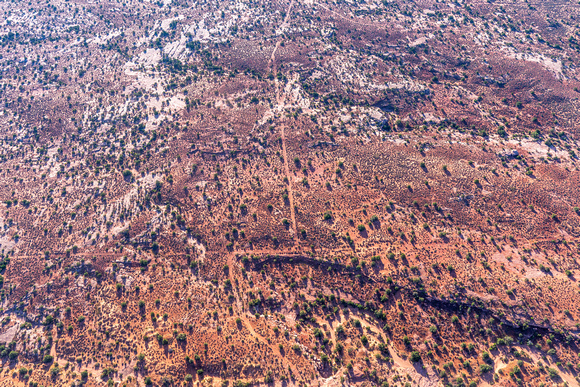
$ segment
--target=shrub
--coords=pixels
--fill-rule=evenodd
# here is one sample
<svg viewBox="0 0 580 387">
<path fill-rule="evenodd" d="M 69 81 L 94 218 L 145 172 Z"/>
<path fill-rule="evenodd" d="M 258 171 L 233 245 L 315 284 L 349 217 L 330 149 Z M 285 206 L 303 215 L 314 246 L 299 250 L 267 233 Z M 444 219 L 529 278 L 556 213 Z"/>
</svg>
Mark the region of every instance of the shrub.
<svg viewBox="0 0 580 387">
<path fill-rule="evenodd" d="M 491 360 L 490 354 L 487 352 L 483 352 L 482 355 L 482 359 L 486 362 L 490 362 Z"/>
<path fill-rule="evenodd" d="M 53 360 L 53 356 L 48 354 L 46 355 L 45 355 L 43 359 L 43 363 L 51 363 Z"/>
<path fill-rule="evenodd" d="M 410 356 L 410 360 L 413 362 L 419 362 L 421 360 L 421 356 L 419 352 L 417 351 L 413 351 Z"/>
</svg>

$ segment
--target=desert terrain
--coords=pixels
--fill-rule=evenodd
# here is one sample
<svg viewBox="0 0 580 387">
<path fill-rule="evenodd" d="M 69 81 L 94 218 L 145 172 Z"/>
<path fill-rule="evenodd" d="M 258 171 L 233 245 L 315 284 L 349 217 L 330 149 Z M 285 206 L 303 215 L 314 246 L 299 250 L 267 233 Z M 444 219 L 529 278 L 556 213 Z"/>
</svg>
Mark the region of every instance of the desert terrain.
<svg viewBox="0 0 580 387">
<path fill-rule="evenodd" d="M 51 0 L 32 2 L 0 1 L 0 289 L 0 386 L 9 386 L 411 386 L 580 386 L 580 147 L 580 4 L 566 1 L 358 0 L 223 1 L 149 0 Z"/>
</svg>

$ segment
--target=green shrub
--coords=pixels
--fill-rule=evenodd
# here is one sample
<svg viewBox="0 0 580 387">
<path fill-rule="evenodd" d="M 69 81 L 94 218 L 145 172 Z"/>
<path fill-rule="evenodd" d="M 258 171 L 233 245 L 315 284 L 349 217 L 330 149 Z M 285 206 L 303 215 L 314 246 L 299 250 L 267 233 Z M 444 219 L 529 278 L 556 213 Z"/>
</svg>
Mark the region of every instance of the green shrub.
<svg viewBox="0 0 580 387">
<path fill-rule="evenodd" d="M 421 360 L 421 356 L 419 352 L 417 351 L 413 351 L 410 356 L 410 360 L 413 362 L 419 362 Z"/>
<path fill-rule="evenodd" d="M 52 360 L 54 360 L 52 355 L 46 354 L 48 355 L 45 355 L 43 359 L 43 363 L 50 363 L 54 361 Z"/>
</svg>

